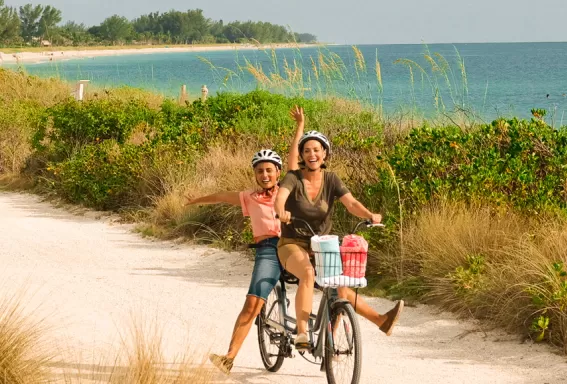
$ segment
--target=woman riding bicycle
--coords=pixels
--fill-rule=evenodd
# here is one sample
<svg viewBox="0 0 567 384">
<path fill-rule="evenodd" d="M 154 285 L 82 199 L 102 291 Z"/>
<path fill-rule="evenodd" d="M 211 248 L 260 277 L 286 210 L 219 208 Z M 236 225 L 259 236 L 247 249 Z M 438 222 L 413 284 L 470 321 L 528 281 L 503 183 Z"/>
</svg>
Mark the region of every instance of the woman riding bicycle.
<svg viewBox="0 0 567 384">
<path fill-rule="evenodd" d="M 299 234 L 293 229 L 290 222 L 292 216 L 306 221 L 320 235 L 327 235 L 331 232 L 333 206 L 335 199 L 341 201 L 350 213 L 361 218 L 368 219 L 377 224 L 381 222 L 381 215 L 371 212 L 355 199 L 337 175 L 326 170 L 325 162 L 331 154 L 330 142 L 324 135 L 316 131 L 310 131 L 302 135 L 298 127 L 291 149 L 297 148 L 301 158 L 300 169 L 290 170 L 281 183 L 275 202 L 275 210 L 282 223 L 282 236 L 278 244 L 278 256 L 284 268 L 299 279 L 299 285 L 296 295 L 297 336 L 294 347 L 301 352 L 310 348 L 307 332 L 307 322 L 312 309 L 313 294 L 315 277 L 314 270 L 309 258 L 310 236 Z M 384 315 L 380 315 L 369 306 L 360 296 L 356 303 L 356 312 L 376 324 L 381 330 L 389 336 L 401 313 L 404 303 L 400 300 L 396 306 Z M 356 295 L 354 291 L 348 288 L 338 288 L 339 296 L 353 303 Z"/>
<path fill-rule="evenodd" d="M 251 218 L 252 229 L 255 243 L 259 245 L 268 245 L 256 249 L 255 263 L 247 296 L 243 307 L 236 321 L 229 348 L 228 353 L 223 356 L 212 354 L 209 359 L 224 373 L 229 374 L 233 365 L 233 361 L 247 336 L 255 319 L 260 312 L 268 296 L 278 281 L 280 274 L 280 268 L 275 248 L 281 232 L 280 223 L 274 216 L 273 209 L 276 194 L 278 190 L 278 183 L 282 166 L 281 158 L 277 153 L 271 150 L 261 150 L 254 155 L 252 162 L 256 181 L 261 189 L 238 192 L 223 192 L 190 200 L 187 204 L 202 204 L 227 203 L 237 206 L 241 206 L 243 215 Z"/>
</svg>

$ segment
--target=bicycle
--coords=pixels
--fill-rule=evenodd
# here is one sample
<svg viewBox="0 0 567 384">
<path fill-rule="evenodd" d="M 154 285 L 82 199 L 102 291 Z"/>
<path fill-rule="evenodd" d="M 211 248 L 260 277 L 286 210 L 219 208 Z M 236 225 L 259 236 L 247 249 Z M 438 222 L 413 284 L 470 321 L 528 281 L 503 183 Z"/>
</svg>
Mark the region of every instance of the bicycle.
<svg viewBox="0 0 567 384">
<path fill-rule="evenodd" d="M 302 357 L 314 364 L 319 364 L 318 359 L 320 359 L 321 371 L 326 371 L 327 384 L 358 384 L 360 379 L 362 350 L 360 328 L 355 310 L 348 300 L 339 298 L 337 288 L 348 286 L 358 288 L 366 287 L 366 280 L 360 276 L 364 274 L 365 264 L 362 264 L 362 254 L 351 252 L 346 255 L 341 252 L 342 256 L 356 263 L 344 266 L 332 263 L 332 255 L 327 252 L 311 252 L 315 258 L 316 287 L 322 290 L 323 294 L 317 315 L 311 314 L 308 321 L 308 336 L 312 347 L 308 351 L 316 361 L 311 361 L 304 352 L 299 352 Z M 285 358 L 293 358 L 294 337 L 296 333 L 296 319 L 287 313 L 291 301 L 287 297 L 287 285 L 297 285 L 299 280 L 280 265 L 281 273 L 280 279 L 271 293 L 256 321 L 261 358 L 266 369 L 271 372 L 277 372 L 283 364 Z M 347 363 L 346 359 L 353 360 L 352 373 L 349 372 L 346 379 L 340 374 L 342 363 Z M 358 223 L 353 231 L 354 234 L 362 224 L 367 227 L 384 226 L 381 224 L 372 224 L 369 220 Z M 308 223 L 298 218 L 292 218 L 292 223 L 300 222 L 306 226 L 313 236 L 317 235 Z M 359 277 L 346 277 L 346 268 L 354 275 Z M 339 338 L 339 330 L 344 331 L 344 338 Z M 337 275 L 338 269 L 345 274 Z"/>
</svg>

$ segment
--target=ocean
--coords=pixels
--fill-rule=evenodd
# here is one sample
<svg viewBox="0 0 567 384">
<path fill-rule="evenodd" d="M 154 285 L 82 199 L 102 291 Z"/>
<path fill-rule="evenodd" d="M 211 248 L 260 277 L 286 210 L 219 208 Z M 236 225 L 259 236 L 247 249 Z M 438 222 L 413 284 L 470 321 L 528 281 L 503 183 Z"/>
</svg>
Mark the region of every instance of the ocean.
<svg viewBox="0 0 567 384">
<path fill-rule="evenodd" d="M 199 97 L 202 84 L 207 85 L 210 96 L 219 91 L 245 92 L 260 87 L 268 88 L 275 92 L 311 97 L 334 96 L 349 98 L 378 106 L 388 114 L 405 113 L 419 113 L 426 115 L 464 111 L 483 119 L 491 119 L 500 116 L 529 117 L 531 108 L 544 108 L 556 124 L 563 123 L 564 112 L 567 108 L 567 43 L 477 43 L 471 44 L 393 45 L 358 45 L 358 54 L 352 46 L 328 46 L 321 48 L 279 49 L 274 52 L 255 50 L 145 54 L 90 58 L 32 64 L 25 64 L 25 71 L 43 77 L 54 76 L 69 81 L 87 79 L 97 87 L 131 86 L 147 89 L 170 96 L 178 96 L 181 84 L 186 84 L 191 97 Z M 379 76 L 375 69 L 379 63 Z"/>
</svg>

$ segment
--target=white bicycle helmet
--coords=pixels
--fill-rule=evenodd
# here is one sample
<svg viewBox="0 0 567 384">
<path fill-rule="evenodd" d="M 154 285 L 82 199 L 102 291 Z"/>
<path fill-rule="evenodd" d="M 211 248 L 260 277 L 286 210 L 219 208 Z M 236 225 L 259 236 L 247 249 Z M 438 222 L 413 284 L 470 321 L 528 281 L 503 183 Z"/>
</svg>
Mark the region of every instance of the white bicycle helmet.
<svg viewBox="0 0 567 384">
<path fill-rule="evenodd" d="M 317 131 L 307 131 L 301 138 L 299 144 L 299 149 L 301 153 L 304 145 L 307 141 L 311 140 L 315 140 L 319 141 L 326 150 L 328 155 L 332 154 L 331 153 L 331 146 L 329 141 L 326 136 L 321 133 Z"/>
<path fill-rule="evenodd" d="M 269 149 L 263 149 L 255 154 L 252 160 L 252 166 L 253 168 L 258 164 L 262 162 L 268 162 L 272 163 L 281 170 L 282 168 L 282 161 L 280 156 L 275 152 Z"/>
</svg>

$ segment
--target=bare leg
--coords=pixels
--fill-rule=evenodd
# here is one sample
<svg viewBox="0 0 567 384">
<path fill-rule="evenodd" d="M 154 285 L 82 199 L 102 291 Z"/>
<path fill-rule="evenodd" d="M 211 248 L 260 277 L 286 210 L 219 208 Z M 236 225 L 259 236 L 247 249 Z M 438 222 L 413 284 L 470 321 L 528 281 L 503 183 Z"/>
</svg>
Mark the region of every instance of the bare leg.
<svg viewBox="0 0 567 384">
<path fill-rule="evenodd" d="M 255 296 L 249 295 L 246 299 L 245 303 L 236 321 L 233 332 L 228 352 L 226 356 L 228 358 L 234 359 L 237 355 L 253 324 L 254 320 L 260 312 L 265 302 L 263 299 Z"/>
<path fill-rule="evenodd" d="M 307 334 L 307 324 L 312 308 L 313 301 L 314 279 L 315 281 L 314 271 L 306 251 L 300 251 L 291 254 L 286 262 L 285 269 L 291 273 L 299 279 L 299 283 L 295 301 L 298 334 Z"/>
<path fill-rule="evenodd" d="M 370 306 L 366 302 L 360 294 L 356 298 L 356 293 L 350 288 L 343 287 L 338 289 L 338 294 L 340 298 L 347 299 L 351 304 L 354 308 L 356 302 L 356 312 L 360 315 L 369 320 L 375 324 L 379 327 L 382 326 L 387 319 L 388 316 L 382 315 L 377 312 Z"/>
</svg>

